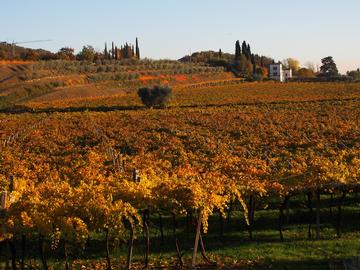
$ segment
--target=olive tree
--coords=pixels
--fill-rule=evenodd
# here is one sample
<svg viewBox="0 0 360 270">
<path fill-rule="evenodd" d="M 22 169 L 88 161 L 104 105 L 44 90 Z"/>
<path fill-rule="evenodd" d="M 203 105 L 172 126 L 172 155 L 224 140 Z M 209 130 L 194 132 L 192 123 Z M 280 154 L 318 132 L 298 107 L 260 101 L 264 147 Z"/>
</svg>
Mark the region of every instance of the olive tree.
<svg viewBox="0 0 360 270">
<path fill-rule="evenodd" d="M 138 90 L 138 95 L 141 99 L 142 103 L 147 107 L 149 108 L 153 107 L 160 108 L 164 108 L 169 101 L 172 94 L 172 89 L 168 87 L 155 86 L 154 88 L 147 88 L 149 87 L 142 88 Z"/>
</svg>

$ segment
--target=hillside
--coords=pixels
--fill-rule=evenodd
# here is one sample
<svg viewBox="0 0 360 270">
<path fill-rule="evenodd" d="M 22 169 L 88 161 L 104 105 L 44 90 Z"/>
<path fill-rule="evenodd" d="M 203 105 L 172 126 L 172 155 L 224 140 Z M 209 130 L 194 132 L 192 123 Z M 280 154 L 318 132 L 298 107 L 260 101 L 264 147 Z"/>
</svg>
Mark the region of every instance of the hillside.
<svg viewBox="0 0 360 270">
<path fill-rule="evenodd" d="M 23 82 L 25 78 L 24 79 L 24 75 L 28 72 L 26 71 L 28 62 L 18 61 L 12 62 L 0 61 L 0 86 L 2 86 L 16 83 Z"/>
<path fill-rule="evenodd" d="M 94 63 L 88 62 L 55 60 L 57 61 L 47 61 L 20 63 L 3 62 L 0 66 L 0 108 L 7 108 L 17 106 L 56 106 L 52 103 L 68 103 L 68 107 L 72 103 L 81 100 L 112 97 L 134 92 L 140 87 L 158 85 L 168 85 L 172 87 L 183 86 L 210 81 L 225 81 L 234 79 L 232 73 L 227 72 L 221 67 L 213 67 L 203 63 L 193 64 L 167 60 L 125 60 L 121 61 L 109 60 L 98 61 Z"/>
</svg>

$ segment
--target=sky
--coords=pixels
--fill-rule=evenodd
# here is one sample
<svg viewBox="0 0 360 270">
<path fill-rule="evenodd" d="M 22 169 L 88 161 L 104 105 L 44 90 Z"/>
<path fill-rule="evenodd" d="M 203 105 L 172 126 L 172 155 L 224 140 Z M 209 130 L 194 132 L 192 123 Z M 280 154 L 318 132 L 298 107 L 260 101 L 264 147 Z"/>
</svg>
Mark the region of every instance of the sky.
<svg viewBox="0 0 360 270">
<path fill-rule="evenodd" d="M 211 49 L 234 53 L 235 40 L 245 40 L 251 45 L 253 52 L 273 58 L 277 61 L 290 57 L 298 59 L 303 64 L 309 61 L 318 66 L 322 57 L 333 56 L 341 73 L 360 67 L 360 0 L 354 0 L 240 0 L 125 0 L 1 0 L 0 11 L 0 41 L 16 42 L 38 40 L 52 40 L 47 42 L 26 44 L 27 47 L 47 49 L 56 52 L 62 47 L 69 46 L 79 50 L 85 45 L 90 45 L 99 50 L 103 50 L 105 42 L 121 45 L 126 42 L 135 43 L 135 37 L 139 38 L 141 56 L 156 59 L 177 59 L 191 52 Z"/>
</svg>

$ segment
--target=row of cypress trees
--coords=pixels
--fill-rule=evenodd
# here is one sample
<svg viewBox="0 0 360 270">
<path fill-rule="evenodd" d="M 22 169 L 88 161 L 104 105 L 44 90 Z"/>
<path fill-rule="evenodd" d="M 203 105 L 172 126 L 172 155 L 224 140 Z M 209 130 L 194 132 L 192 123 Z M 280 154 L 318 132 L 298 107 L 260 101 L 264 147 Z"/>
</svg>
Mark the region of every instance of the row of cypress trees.
<svg viewBox="0 0 360 270">
<path fill-rule="evenodd" d="M 134 58 L 139 59 L 140 59 L 140 52 L 138 38 L 136 38 L 136 42 L 135 46 L 130 44 L 126 43 L 122 46 L 119 49 L 112 41 L 112 46 L 110 50 L 108 50 L 107 45 L 107 43 L 105 43 L 104 54 L 105 59 L 115 60 L 128 59 Z"/>
<path fill-rule="evenodd" d="M 239 40 L 237 40 L 235 44 L 235 50 L 234 67 L 237 71 L 239 73 L 243 75 L 253 75 L 258 73 L 262 70 L 268 66 L 269 62 L 272 62 L 273 60 L 269 58 L 252 53 L 250 45 L 245 41 L 243 41 L 241 45 Z"/>
</svg>

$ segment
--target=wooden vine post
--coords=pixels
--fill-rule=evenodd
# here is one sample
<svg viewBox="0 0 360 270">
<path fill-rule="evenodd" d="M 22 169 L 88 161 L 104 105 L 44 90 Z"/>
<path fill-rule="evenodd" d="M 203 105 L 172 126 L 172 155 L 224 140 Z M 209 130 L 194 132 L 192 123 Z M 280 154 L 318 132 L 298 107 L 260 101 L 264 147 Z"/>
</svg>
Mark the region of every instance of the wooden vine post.
<svg viewBox="0 0 360 270">
<path fill-rule="evenodd" d="M 161 243 L 163 246 L 164 242 L 164 236 L 163 223 L 162 214 L 159 210 L 158 214 L 159 216 L 159 227 L 161 238 Z"/>
<path fill-rule="evenodd" d="M 284 240 L 283 233 L 283 225 L 285 220 L 284 209 L 285 211 L 288 207 L 288 203 L 290 198 L 287 194 L 287 196 L 285 196 L 284 200 L 280 205 L 279 225 L 280 240 L 282 241 Z"/>
<path fill-rule="evenodd" d="M 39 235 L 38 238 L 38 246 L 41 259 L 43 270 L 48 270 L 47 260 L 45 254 L 45 239 L 43 235 Z"/>
<path fill-rule="evenodd" d="M 149 209 L 145 209 L 143 212 L 143 221 L 144 233 L 145 247 L 145 251 L 144 253 L 145 257 L 144 268 L 148 268 L 149 264 L 150 246 L 150 242 L 149 223 L 149 218 L 150 212 L 149 214 Z"/>
<path fill-rule="evenodd" d="M 8 195 L 7 191 L 3 191 L 1 195 L 1 202 L 0 217 L 2 221 L 1 232 L 1 233 L 5 235 L 6 233 L 5 221 L 7 205 L 7 199 Z M 8 267 L 8 260 L 6 260 L 6 264 Z"/>
<path fill-rule="evenodd" d="M 198 215 L 198 219 L 196 229 L 195 241 L 194 245 L 194 249 L 192 259 L 191 267 L 194 268 L 196 267 L 196 258 L 198 246 L 200 237 L 201 225 L 201 218 L 202 214 L 200 209 L 199 211 Z"/>
<path fill-rule="evenodd" d="M 249 239 L 252 240 L 253 240 L 253 227 L 255 211 L 255 202 L 254 195 L 250 195 L 249 200 L 248 217 L 248 225 Z"/>
<path fill-rule="evenodd" d="M 177 255 L 179 266 L 182 268 L 184 265 L 183 258 L 182 260 L 182 255 L 180 250 L 179 243 L 177 235 L 177 229 L 176 216 L 175 212 L 172 212 L 173 228 L 173 235 L 175 240 L 175 244 Z"/>
<path fill-rule="evenodd" d="M 128 250 L 127 259 L 126 270 L 130 270 L 131 269 L 132 259 L 133 252 L 134 240 L 135 238 L 133 225 L 130 221 L 129 223 L 130 223 L 129 229 L 130 231 L 130 235 L 128 245 Z"/>
<path fill-rule="evenodd" d="M 133 169 L 133 175 L 132 173 L 133 178 L 133 181 L 137 183 L 140 182 L 139 170 L 137 169 Z"/>
<path fill-rule="evenodd" d="M 342 233 L 341 229 L 342 225 L 342 206 L 345 198 L 347 194 L 347 192 L 345 191 L 343 191 L 341 197 L 339 198 L 338 207 L 337 218 L 337 222 L 336 227 L 337 235 L 340 239 Z"/>
<path fill-rule="evenodd" d="M 222 238 L 223 237 L 224 227 L 224 221 L 221 211 L 219 211 L 219 238 Z"/>
<path fill-rule="evenodd" d="M 7 207 L 7 199 L 8 195 L 7 191 L 3 191 L 2 193 L 1 200 L 1 209 L 4 213 L 6 211 Z"/>
<path fill-rule="evenodd" d="M 70 268 L 68 257 L 68 245 L 66 239 L 64 242 L 64 253 L 65 265 L 65 269 L 67 270 L 71 269 Z"/>
<path fill-rule="evenodd" d="M 312 238 L 312 231 L 313 215 L 313 209 L 312 198 L 312 194 L 313 193 L 309 192 L 307 194 L 307 203 L 309 210 L 309 218 L 308 235 L 308 239 L 311 240 Z"/>
<path fill-rule="evenodd" d="M 316 240 L 319 240 L 320 238 L 320 191 L 319 187 L 316 191 Z"/>
<path fill-rule="evenodd" d="M 109 245 L 109 229 L 107 228 L 105 228 L 106 245 L 106 270 L 110 270 L 112 269 L 111 264 L 110 254 Z"/>
</svg>

